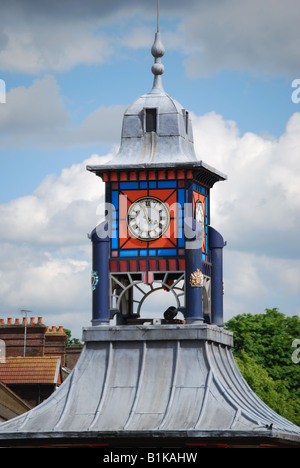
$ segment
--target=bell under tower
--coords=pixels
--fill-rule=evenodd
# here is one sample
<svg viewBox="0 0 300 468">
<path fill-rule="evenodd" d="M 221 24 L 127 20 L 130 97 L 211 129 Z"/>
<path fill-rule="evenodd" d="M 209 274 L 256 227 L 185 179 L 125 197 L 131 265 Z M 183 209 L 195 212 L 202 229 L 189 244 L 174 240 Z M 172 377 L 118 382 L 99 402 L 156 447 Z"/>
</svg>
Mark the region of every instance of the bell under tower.
<svg viewBox="0 0 300 468">
<path fill-rule="evenodd" d="M 193 323 L 204 322 L 223 325 L 222 251 L 224 244 L 222 236 L 211 226 L 210 213 L 210 192 L 215 183 L 226 179 L 225 175 L 197 158 L 194 148 L 191 114 L 180 104 L 165 92 L 162 83 L 164 68 L 161 60 L 165 52 L 158 27 L 151 52 L 155 60 L 151 70 L 154 76 L 152 89 L 129 105 L 124 114 L 119 152 L 107 164 L 87 167 L 105 182 L 106 221 L 95 228 L 90 237 L 93 244 L 93 264 L 92 279 L 93 301 L 93 325 L 107 324 L 117 314 L 117 324 L 128 324 L 151 321 L 153 317 L 143 317 L 142 306 L 147 297 L 160 289 L 169 292 L 172 305 L 166 314 L 161 309 L 161 323 Z"/>
</svg>

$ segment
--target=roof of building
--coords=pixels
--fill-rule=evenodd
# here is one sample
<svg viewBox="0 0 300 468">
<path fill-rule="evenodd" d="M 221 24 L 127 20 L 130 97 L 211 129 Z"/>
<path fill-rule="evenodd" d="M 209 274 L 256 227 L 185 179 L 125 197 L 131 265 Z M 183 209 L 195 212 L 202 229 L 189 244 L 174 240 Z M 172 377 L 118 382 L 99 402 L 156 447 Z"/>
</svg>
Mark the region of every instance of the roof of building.
<svg viewBox="0 0 300 468">
<path fill-rule="evenodd" d="M 257 397 L 244 380 L 237 367 L 230 349 L 232 345 L 232 333 L 211 325 L 139 325 L 137 326 L 91 327 L 84 330 L 85 347 L 71 374 L 57 390 L 41 405 L 35 407 L 26 414 L 0 425 L 0 445 L 19 438 L 28 439 L 28 443 L 33 439 L 76 439 L 97 438 L 98 442 L 120 440 L 124 438 L 137 440 L 170 437 L 177 439 L 186 438 L 188 442 L 219 439 L 223 441 L 245 440 L 259 444 L 263 440 L 271 443 L 300 444 L 300 428 L 278 415 Z"/>
<path fill-rule="evenodd" d="M 10 389 L 2 382 L 0 380 L 0 420 L 6 420 L 10 419 L 27 411 L 32 408 L 14 392 Z"/>
<path fill-rule="evenodd" d="M 120 147 L 119 151 L 113 159 L 107 162 L 104 166 L 111 167 L 134 165 L 138 166 L 148 164 L 152 165 L 161 164 L 197 163 L 198 160 L 194 150 L 192 124 L 190 114 L 184 107 L 168 94 L 164 90 L 161 77 L 164 67 L 161 62 L 161 58 L 164 54 L 164 49 L 159 32 L 157 31 L 151 52 L 155 60 L 151 70 L 154 76 L 152 89 L 147 93 L 137 98 L 133 103 L 129 105 L 124 113 Z M 147 128 L 147 112 L 153 111 L 156 116 L 150 116 L 152 121 L 151 128 Z M 95 171 L 96 167 L 89 166 L 88 170 Z"/>
<path fill-rule="evenodd" d="M 46 357 L 7 357 L 4 362 L 0 362 L 0 380 L 6 384 L 27 384 L 31 383 L 48 384 L 60 384 L 61 382 L 60 357 L 52 356 L 48 356 Z"/>
</svg>

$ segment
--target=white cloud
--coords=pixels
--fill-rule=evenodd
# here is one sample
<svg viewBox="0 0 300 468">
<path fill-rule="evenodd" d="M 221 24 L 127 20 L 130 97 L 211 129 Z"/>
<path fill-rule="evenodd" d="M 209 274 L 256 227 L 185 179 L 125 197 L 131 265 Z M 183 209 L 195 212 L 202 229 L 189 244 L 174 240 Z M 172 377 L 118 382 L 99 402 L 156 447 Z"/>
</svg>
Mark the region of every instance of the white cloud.
<svg viewBox="0 0 300 468">
<path fill-rule="evenodd" d="M 232 248 L 240 250 L 267 254 L 273 256 L 293 257 L 300 254 L 299 245 L 297 239 L 300 228 L 300 221 L 299 217 L 300 203 L 299 189 L 300 183 L 299 160 L 300 136 L 300 113 L 293 114 L 287 124 L 286 131 L 279 139 L 270 139 L 251 133 L 240 135 L 234 123 L 224 121 L 221 116 L 211 113 L 205 116 L 194 119 L 194 126 L 195 144 L 199 158 L 228 174 L 228 181 L 216 184 L 212 191 L 212 222 L 217 224 Z"/>
<path fill-rule="evenodd" d="M 281 311 L 289 315 L 296 314 L 300 290 L 300 252 L 298 239 L 300 230 L 299 214 L 300 210 L 300 163 L 299 159 L 300 141 L 300 113 L 294 113 L 287 123 L 285 133 L 278 139 L 265 137 L 251 133 L 240 134 L 235 123 L 226 121 L 220 115 L 210 113 L 201 117 L 194 116 L 194 134 L 196 151 L 200 159 L 228 174 L 228 181 L 217 183 L 211 191 L 211 224 L 220 231 L 228 243 L 224 250 L 225 306 L 225 320 L 238 313 L 254 313 L 261 312 L 268 307 L 280 307 Z"/>
<path fill-rule="evenodd" d="M 25 242 L 35 244 L 51 245 L 55 244 L 62 245 L 81 243 L 86 237 L 86 233 L 93 229 L 93 223 L 97 221 L 96 211 L 104 193 L 104 186 L 99 179 L 86 170 L 86 165 L 99 163 L 108 159 L 111 155 L 105 158 L 94 155 L 80 164 L 75 164 L 63 170 L 59 176 L 50 175 L 43 180 L 32 195 L 18 198 L 0 206 L 0 239 L 12 242 Z"/>
<path fill-rule="evenodd" d="M 0 315 L 5 317 L 9 315 L 18 316 L 18 311 L 23 308 L 31 310 L 33 316 L 43 315 L 45 323 L 49 324 L 47 317 L 63 316 L 68 318 L 68 322 L 59 323 L 74 331 L 74 316 L 81 316 L 83 321 L 86 312 L 86 320 L 81 325 L 89 325 L 91 300 L 90 285 L 91 257 L 91 244 L 87 236 L 99 221 L 99 207 L 103 201 L 104 187 L 99 178 L 86 170 L 86 165 L 103 163 L 112 156 L 102 157 L 93 154 L 90 158 L 63 170 L 59 176 L 50 175 L 43 180 L 32 195 L 19 198 L 8 203 L 0 205 L 0 294 L 1 300 Z M 77 328 L 73 335 L 80 338 L 80 329 Z"/>
<path fill-rule="evenodd" d="M 72 118 L 66 108 L 56 80 L 53 76 L 47 75 L 41 79 L 36 79 L 31 86 L 27 88 L 23 86 L 11 89 L 7 94 L 7 104 L 1 108 L 0 121 L 0 147 L 24 147 L 53 148 L 72 147 L 97 143 L 118 143 L 121 129 L 122 116 L 124 111 L 124 106 L 99 107 L 89 114 L 82 123 L 76 126 L 72 123 Z"/>
<path fill-rule="evenodd" d="M 7 14 L 8 19 L 2 23 L 2 38 L 5 38 L 4 45 L 0 51 L 0 58 L 3 70 L 33 74 L 46 71 L 51 72 L 63 72 L 79 64 L 100 64 L 106 61 L 112 52 L 112 48 L 104 35 L 96 32 L 97 25 L 92 15 L 88 21 L 84 21 L 78 18 L 72 22 L 68 21 L 64 22 L 58 17 L 45 18 L 45 11 L 43 17 L 38 19 L 34 14 L 25 18 L 22 14 L 13 18 Z"/>
<path fill-rule="evenodd" d="M 299 29 L 298 25 L 299 3 L 295 0 L 288 0 L 284 3 L 280 0 L 254 0 L 250 2 L 237 0 L 227 0 L 215 2 L 198 2 L 185 14 L 180 31 L 183 36 L 183 48 L 190 56 L 186 61 L 186 65 L 189 75 L 193 77 L 202 76 L 222 69 L 250 71 L 252 73 L 265 73 L 276 74 L 287 73 L 293 75 L 298 72 L 298 54 L 297 45 L 299 41 Z"/>
<path fill-rule="evenodd" d="M 0 57 L 2 70 L 34 74 L 42 72 L 63 72 L 77 65 L 103 64 L 114 54 L 118 53 L 124 46 L 131 48 L 148 47 L 150 35 L 149 24 L 144 22 L 152 19 L 154 28 L 156 13 L 156 6 L 154 2 L 141 2 L 137 0 L 131 0 L 130 4 L 121 0 L 106 2 L 97 2 L 93 0 L 65 2 L 52 1 L 50 6 L 44 2 L 40 2 L 13 0 L 15 1 L 3 1 L 1 6 Z M 177 0 L 165 0 L 161 5 L 161 22 L 167 19 L 163 33 L 168 47 L 176 47 L 187 55 L 186 66 L 189 75 L 195 77 L 202 76 L 222 69 L 250 71 L 252 73 L 290 74 L 294 76 L 298 73 L 299 13 L 299 0 L 254 0 L 250 1 L 231 0 L 209 1 L 189 0 L 188 9 L 184 2 Z M 174 20 L 178 25 L 176 33 L 174 31 Z M 112 35 L 110 27 L 115 31 Z"/>
</svg>

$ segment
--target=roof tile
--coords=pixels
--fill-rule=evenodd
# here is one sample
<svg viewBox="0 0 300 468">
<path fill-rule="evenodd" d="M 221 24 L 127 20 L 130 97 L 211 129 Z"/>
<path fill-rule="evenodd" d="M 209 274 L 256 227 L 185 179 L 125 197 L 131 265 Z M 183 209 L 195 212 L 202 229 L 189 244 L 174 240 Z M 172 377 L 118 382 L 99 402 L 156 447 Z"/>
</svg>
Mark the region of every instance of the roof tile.
<svg viewBox="0 0 300 468">
<path fill-rule="evenodd" d="M 7 357 L 4 363 L 0 363 L 0 380 L 6 384 L 31 383 L 35 383 L 60 384 L 60 358 L 56 356 L 50 356 L 44 357 Z"/>
</svg>

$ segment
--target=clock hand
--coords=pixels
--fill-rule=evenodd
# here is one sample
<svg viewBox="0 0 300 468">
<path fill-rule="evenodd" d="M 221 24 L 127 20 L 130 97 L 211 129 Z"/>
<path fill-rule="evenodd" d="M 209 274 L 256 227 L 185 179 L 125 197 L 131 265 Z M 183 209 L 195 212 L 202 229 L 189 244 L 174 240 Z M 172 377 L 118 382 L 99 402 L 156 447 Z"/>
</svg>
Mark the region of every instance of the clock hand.
<svg viewBox="0 0 300 468">
<path fill-rule="evenodd" d="M 142 204 L 141 205 L 143 210 L 146 217 L 147 222 L 150 223 L 151 221 L 148 216 L 145 206 Z"/>
</svg>

